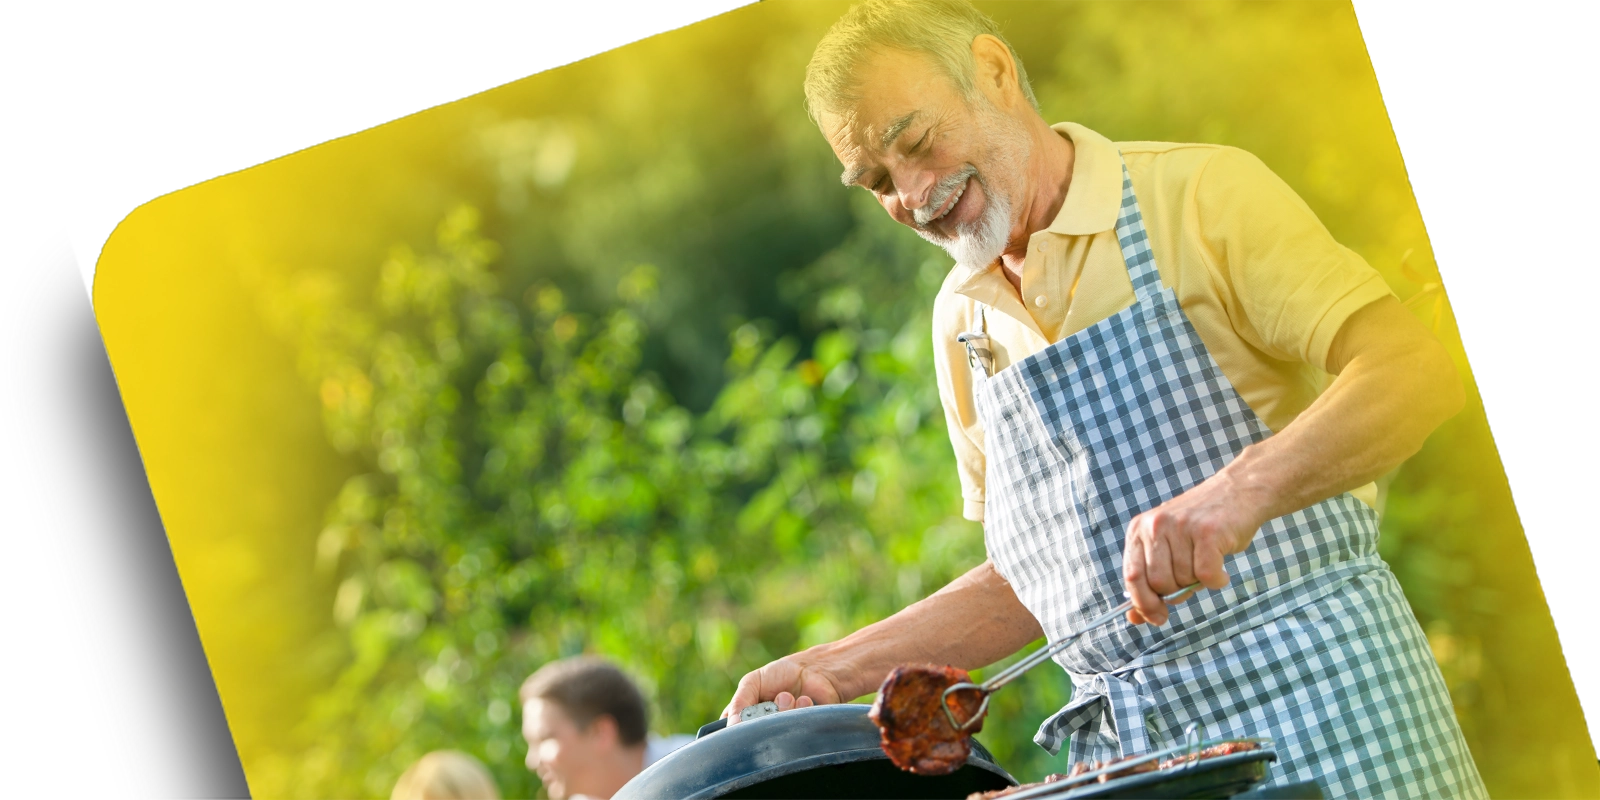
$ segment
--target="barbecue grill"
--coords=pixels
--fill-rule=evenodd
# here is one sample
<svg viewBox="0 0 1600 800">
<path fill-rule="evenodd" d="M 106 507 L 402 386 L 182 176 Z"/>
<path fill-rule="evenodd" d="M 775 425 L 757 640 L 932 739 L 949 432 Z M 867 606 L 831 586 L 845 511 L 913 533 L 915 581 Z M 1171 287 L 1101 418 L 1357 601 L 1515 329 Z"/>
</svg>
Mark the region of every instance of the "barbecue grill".
<svg viewBox="0 0 1600 800">
<path fill-rule="evenodd" d="M 810 707 L 754 718 L 730 728 L 707 732 L 644 770 L 616 794 L 613 800 L 706 800 L 716 798 L 964 798 L 970 793 L 1016 786 L 1016 781 L 975 741 L 967 764 L 953 773 L 941 776 L 916 775 L 896 769 L 881 749 L 879 732 L 865 705 L 843 704 Z"/>
<path fill-rule="evenodd" d="M 714 798 L 965 798 L 968 794 L 1017 786 L 1017 782 L 976 739 L 966 765 L 951 774 L 939 776 L 917 775 L 896 769 L 881 749 L 879 730 L 867 714 L 867 705 L 844 704 L 809 707 L 752 718 L 730 729 L 709 724 L 695 741 L 673 752 L 640 773 L 614 796 L 614 800 L 710 800 Z M 1272 752 L 1263 750 L 1206 760 L 1181 773 L 1147 774 L 1034 794 L 1054 800 L 1127 797 L 1276 798 L 1283 800 L 1320 800 L 1324 797 L 1315 783 L 1246 791 L 1265 779 Z"/>
</svg>

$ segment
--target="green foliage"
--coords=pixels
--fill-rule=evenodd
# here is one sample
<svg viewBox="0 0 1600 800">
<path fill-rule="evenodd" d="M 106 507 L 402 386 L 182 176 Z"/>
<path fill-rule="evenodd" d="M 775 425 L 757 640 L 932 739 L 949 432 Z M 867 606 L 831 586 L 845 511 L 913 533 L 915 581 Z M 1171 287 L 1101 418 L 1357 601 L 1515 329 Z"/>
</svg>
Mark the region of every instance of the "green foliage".
<svg viewBox="0 0 1600 800">
<path fill-rule="evenodd" d="M 981 533 L 952 514 L 960 506 L 931 367 L 927 309 L 891 332 L 872 326 L 859 305 L 825 295 L 818 316 L 832 323 L 804 359 L 792 338 L 774 339 L 753 322 L 732 331 L 726 384 L 706 414 L 683 410 L 639 364 L 644 330 L 639 316 L 655 299 L 658 270 L 643 264 L 626 273 L 616 290 L 624 305 L 599 316 L 572 310 L 556 287 L 534 286 L 519 305 L 501 297 L 487 265 L 497 249 L 476 232 L 477 212 L 461 206 L 440 224 L 435 248 L 420 254 L 398 247 L 383 266 L 371 304 L 336 305 L 339 292 L 279 289 L 300 301 L 289 308 L 308 379 L 320 387 L 330 439 L 365 457 L 376 469 L 350 478 L 334 503 L 317 547 L 317 567 L 340 581 L 332 616 L 347 633 L 348 663 L 305 720 L 309 747 L 293 770 L 282 764 L 267 793 L 376 794 L 426 749 L 475 742 L 513 793 L 533 780 L 508 754 L 521 748 L 508 706 L 522 677 L 541 662 L 585 650 L 613 656 L 642 679 L 661 712 L 658 730 L 688 730 L 714 717 L 747 667 L 886 616 L 982 560 Z M 915 246 L 921 295 L 936 290 L 940 265 Z M 846 253 L 868 239 L 858 235 L 841 246 Z M 313 275 L 301 287 L 331 282 Z"/>
</svg>

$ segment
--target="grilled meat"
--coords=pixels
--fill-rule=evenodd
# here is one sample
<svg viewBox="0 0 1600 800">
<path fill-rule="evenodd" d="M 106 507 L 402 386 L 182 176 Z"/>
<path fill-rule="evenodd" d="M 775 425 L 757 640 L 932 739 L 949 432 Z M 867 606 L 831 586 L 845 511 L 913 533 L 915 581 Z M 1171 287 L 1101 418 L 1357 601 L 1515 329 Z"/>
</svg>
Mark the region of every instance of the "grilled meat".
<svg viewBox="0 0 1600 800">
<path fill-rule="evenodd" d="M 1057 773 L 1048 776 L 1044 781 L 985 792 L 976 792 L 968 795 L 967 800 L 994 800 L 1028 789 L 1066 779 L 1070 775 Z"/>
<path fill-rule="evenodd" d="M 1260 743 L 1249 741 L 1233 741 L 1222 743 L 1205 748 L 1194 754 L 1186 754 L 1172 757 L 1161 762 L 1159 767 L 1163 769 L 1213 757 L 1256 750 L 1261 747 Z"/>
<path fill-rule="evenodd" d="M 1256 750 L 1261 747 L 1260 743 L 1249 741 L 1234 741 L 1221 743 L 1202 749 L 1198 753 L 1175 756 L 1159 762 L 1149 761 L 1121 770 L 1116 770 L 1099 776 L 1096 780 L 1102 783 L 1127 776 L 1179 766 L 1199 760 L 1236 753 Z M 1129 760 L 1136 755 L 1104 762 L 1085 761 L 1074 764 L 1067 774 L 1052 774 L 1043 781 L 994 791 L 969 794 L 966 800 L 995 800 L 1018 792 L 1069 778 L 1074 778 L 1085 773 L 1114 765 L 1119 762 Z"/>
<path fill-rule="evenodd" d="M 943 692 L 952 685 L 969 681 L 968 673 L 961 669 L 931 665 L 908 665 L 894 669 L 884 681 L 869 714 L 880 729 L 882 749 L 899 769 L 923 775 L 949 774 L 964 765 L 970 753 L 970 735 L 982 729 L 981 719 L 965 732 L 953 727 L 941 706 Z M 971 719 L 977 712 L 983 697 L 977 692 L 962 691 L 951 695 L 947 702 L 958 719 Z"/>
<path fill-rule="evenodd" d="M 1096 780 L 1101 783 L 1128 776 L 1157 770 L 1160 766 L 1154 761 L 1146 761 L 1121 770 L 1116 770 L 1100 775 Z M 1114 765 L 1118 761 L 1110 761 L 1096 767 L 1108 767 Z"/>
<path fill-rule="evenodd" d="M 1085 773 L 1112 766 L 1121 761 L 1129 760 L 1138 756 L 1128 756 L 1128 757 L 1102 762 L 1087 761 L 1074 764 L 1065 776 L 1055 775 L 1047 778 L 1045 782 L 1066 777 L 1076 777 Z M 1136 774 L 1153 771 L 1159 768 L 1155 761 L 1147 761 L 1101 775 L 1097 778 L 1097 782 L 1106 782 L 1114 779 Z"/>
</svg>

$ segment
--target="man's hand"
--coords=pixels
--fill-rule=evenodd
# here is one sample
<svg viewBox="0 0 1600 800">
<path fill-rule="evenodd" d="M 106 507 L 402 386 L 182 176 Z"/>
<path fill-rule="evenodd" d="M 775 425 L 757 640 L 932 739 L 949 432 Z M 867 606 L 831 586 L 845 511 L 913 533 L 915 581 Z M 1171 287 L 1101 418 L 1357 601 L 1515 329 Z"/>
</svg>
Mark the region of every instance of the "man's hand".
<svg viewBox="0 0 1600 800">
<path fill-rule="evenodd" d="M 875 690 L 894 667 L 910 662 L 948 664 L 968 670 L 994 663 L 1043 635 L 1038 622 L 1017 598 L 1011 587 L 987 560 L 932 595 L 879 622 L 867 626 L 835 642 L 821 644 L 773 662 L 744 676 L 722 715 L 735 725 L 739 710 L 770 699 L 782 709 L 846 702 Z"/>
<path fill-rule="evenodd" d="M 770 700 L 776 703 L 780 711 L 811 706 L 841 703 L 846 700 L 840 693 L 834 680 L 822 668 L 800 664 L 798 654 L 776 660 L 757 670 L 748 673 L 740 680 L 736 692 L 721 716 L 729 718 L 730 725 L 739 723 L 738 712 L 751 705 Z"/>
<path fill-rule="evenodd" d="M 1368 304 L 1347 319 L 1329 348 L 1326 368 L 1339 376 L 1310 407 L 1280 432 L 1244 449 L 1233 461 L 1194 488 L 1133 519 L 1126 534 L 1123 566 L 1126 589 L 1134 605 L 1129 622 L 1165 623 L 1168 611 L 1158 596 L 1197 581 L 1215 590 L 1228 584 L 1222 558 L 1246 549 L 1262 524 L 1375 480 L 1418 451 L 1430 432 L 1462 407 L 1463 389 L 1448 352 L 1395 298 L 1389 297 Z"/>
<path fill-rule="evenodd" d="M 1212 590 L 1224 588 L 1230 580 L 1224 565 L 1224 557 L 1245 550 L 1263 522 L 1242 512 L 1243 505 L 1231 494 L 1222 473 L 1151 510 L 1134 517 L 1126 534 L 1123 568 L 1126 591 L 1134 604 L 1127 617 L 1131 624 L 1145 623 L 1164 624 L 1168 616 L 1167 605 L 1162 597 L 1197 582 Z"/>
</svg>

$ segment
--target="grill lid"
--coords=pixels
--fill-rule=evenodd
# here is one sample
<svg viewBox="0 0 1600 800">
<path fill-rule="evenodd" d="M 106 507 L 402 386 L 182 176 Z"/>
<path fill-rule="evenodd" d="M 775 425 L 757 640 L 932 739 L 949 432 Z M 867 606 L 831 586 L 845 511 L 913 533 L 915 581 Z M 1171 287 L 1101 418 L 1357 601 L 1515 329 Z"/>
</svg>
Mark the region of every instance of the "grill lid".
<svg viewBox="0 0 1600 800">
<path fill-rule="evenodd" d="M 924 776 L 903 772 L 892 765 L 879 746 L 879 730 L 867 715 L 868 705 L 840 704 L 804 708 L 762 716 L 704 736 L 670 754 L 641 772 L 615 795 L 615 800 L 652 800 L 656 798 L 787 797 L 965 797 L 969 792 L 994 790 L 1016 785 L 1016 781 L 993 761 L 992 755 L 975 740 L 967 765 L 947 776 Z"/>
</svg>

